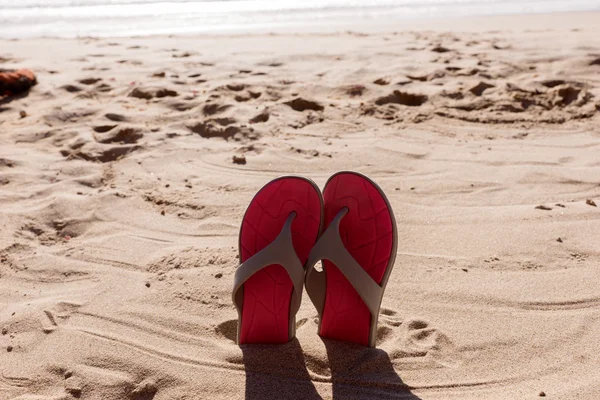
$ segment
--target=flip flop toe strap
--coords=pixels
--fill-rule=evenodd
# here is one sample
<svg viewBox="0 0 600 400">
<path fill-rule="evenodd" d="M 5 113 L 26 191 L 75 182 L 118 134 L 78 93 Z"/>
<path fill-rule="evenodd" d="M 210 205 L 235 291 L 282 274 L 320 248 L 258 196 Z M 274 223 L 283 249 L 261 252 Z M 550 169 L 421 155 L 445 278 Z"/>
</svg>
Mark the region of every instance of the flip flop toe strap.
<svg viewBox="0 0 600 400">
<path fill-rule="evenodd" d="M 378 316 L 383 290 L 360 265 L 348 251 L 342 241 L 339 231 L 339 226 L 342 218 L 347 214 L 348 210 L 345 206 L 335 217 L 313 248 L 308 258 L 305 282 L 308 295 L 318 311 L 320 317 L 322 317 L 326 292 L 326 271 L 317 271 L 314 267 L 319 260 L 330 260 L 341 271 L 358 293 L 373 316 Z"/>
<path fill-rule="evenodd" d="M 234 285 L 232 295 L 233 302 L 240 313 L 241 313 L 243 302 L 243 284 L 252 276 L 259 271 L 266 267 L 274 264 L 283 266 L 290 278 L 293 284 L 293 290 L 290 308 L 290 318 L 296 314 L 300 306 L 304 279 L 304 268 L 295 251 L 293 244 L 291 227 L 293 221 L 296 216 L 296 212 L 291 212 L 278 236 L 271 243 L 241 264 L 236 270 L 234 277 Z"/>
</svg>

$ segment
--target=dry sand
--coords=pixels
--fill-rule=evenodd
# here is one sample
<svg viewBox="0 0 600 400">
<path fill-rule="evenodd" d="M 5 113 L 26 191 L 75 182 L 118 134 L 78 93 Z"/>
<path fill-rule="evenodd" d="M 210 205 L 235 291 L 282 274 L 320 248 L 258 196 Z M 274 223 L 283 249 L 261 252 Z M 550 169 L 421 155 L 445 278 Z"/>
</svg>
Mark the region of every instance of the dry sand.
<svg viewBox="0 0 600 400">
<path fill-rule="evenodd" d="M 36 70 L 40 82 L 27 97 L 0 100 L 0 399 L 6 399 L 296 399 L 538 399 L 599 399 L 600 390 L 600 207 L 600 148 L 600 27 L 598 14 L 513 19 L 489 19 L 477 30 L 457 23 L 452 32 L 422 29 L 359 33 L 56 40 L 0 40 L 0 67 L 22 66 Z M 298 317 L 298 340 L 283 346 L 235 346 L 236 313 L 230 299 L 240 218 L 254 193 L 271 178 L 290 173 L 312 177 L 320 186 L 339 169 L 352 169 L 369 175 L 385 189 L 395 211 L 399 230 L 398 258 L 382 305 L 377 351 L 322 341 L 316 334 L 316 313 L 306 295 Z"/>
</svg>

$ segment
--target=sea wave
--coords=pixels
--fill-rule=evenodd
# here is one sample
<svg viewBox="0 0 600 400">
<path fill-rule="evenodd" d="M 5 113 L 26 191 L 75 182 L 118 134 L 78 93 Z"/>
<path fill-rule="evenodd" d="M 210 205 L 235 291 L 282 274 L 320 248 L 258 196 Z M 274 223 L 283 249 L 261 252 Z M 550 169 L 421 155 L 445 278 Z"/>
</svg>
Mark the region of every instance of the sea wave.
<svg viewBox="0 0 600 400">
<path fill-rule="evenodd" d="M 174 1 L 134 0 L 0 0 L 0 37 L 56 36 L 61 37 L 86 36 L 121 36 L 201 32 L 225 30 L 245 30 L 258 28 L 285 27 L 319 24 L 337 24 L 341 21 L 351 21 L 356 22 L 425 17 L 448 17 L 459 16 L 600 10 L 600 0 L 303 0 L 180 0 Z"/>
</svg>

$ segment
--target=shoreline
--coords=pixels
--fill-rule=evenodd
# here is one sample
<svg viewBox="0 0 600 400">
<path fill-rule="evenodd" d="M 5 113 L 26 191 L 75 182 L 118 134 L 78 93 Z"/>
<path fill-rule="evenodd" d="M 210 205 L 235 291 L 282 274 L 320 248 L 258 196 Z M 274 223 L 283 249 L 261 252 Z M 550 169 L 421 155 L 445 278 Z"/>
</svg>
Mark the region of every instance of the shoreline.
<svg viewBox="0 0 600 400">
<path fill-rule="evenodd" d="M 419 17 L 413 18 L 403 17 L 392 20 L 383 18 L 375 23 L 364 19 L 353 21 L 347 21 L 326 25 L 330 23 L 308 23 L 302 20 L 291 27 L 282 26 L 230 28 L 221 30 L 212 28 L 204 32 L 156 33 L 109 36 L 111 35 L 58 36 L 47 35 L 20 37 L 0 37 L 1 40 L 64 39 L 73 39 L 90 37 L 103 38 L 155 38 L 179 36 L 184 37 L 258 36 L 270 34 L 332 34 L 348 31 L 355 31 L 368 33 L 399 32 L 410 30 L 417 31 L 429 30 L 436 31 L 474 32 L 479 31 L 506 30 L 507 25 L 521 25 L 522 27 L 509 28 L 510 31 L 545 29 L 549 26 L 559 26 L 563 29 L 593 29 L 597 20 L 600 19 L 600 10 L 581 11 L 546 13 L 508 14 L 471 16 L 457 16 L 445 18 L 435 17 Z"/>
</svg>

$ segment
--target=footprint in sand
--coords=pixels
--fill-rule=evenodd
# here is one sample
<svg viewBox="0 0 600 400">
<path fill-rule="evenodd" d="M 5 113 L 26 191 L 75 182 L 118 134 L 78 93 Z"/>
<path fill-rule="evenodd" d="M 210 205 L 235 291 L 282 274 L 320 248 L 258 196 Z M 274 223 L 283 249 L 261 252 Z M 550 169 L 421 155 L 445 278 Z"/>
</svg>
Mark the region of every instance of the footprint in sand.
<svg viewBox="0 0 600 400">
<path fill-rule="evenodd" d="M 248 91 L 248 92 L 244 94 L 236 95 L 234 99 L 238 102 L 246 102 L 250 100 L 259 98 L 262 94 L 261 92 L 256 92 Z"/>
<path fill-rule="evenodd" d="M 482 81 L 475 85 L 468 90 L 476 96 L 481 96 L 485 90 L 495 87 L 495 85 L 487 83 Z"/>
<path fill-rule="evenodd" d="M 230 84 L 226 85 L 226 88 L 232 91 L 239 92 L 237 91 L 241 91 L 247 88 L 247 85 L 243 84 L 233 83 L 234 84 Z"/>
<path fill-rule="evenodd" d="M 103 79 L 99 78 L 86 78 L 78 81 L 80 83 L 86 85 L 92 85 L 97 83 Z"/>
<path fill-rule="evenodd" d="M 446 53 L 452 51 L 452 50 L 446 47 L 439 45 L 435 45 L 435 46 L 431 48 L 432 53 L 433 52 L 440 53 Z"/>
<path fill-rule="evenodd" d="M 148 272 L 158 273 L 176 270 L 192 269 L 196 268 L 231 265 L 236 263 L 232 253 L 226 249 L 218 251 L 193 247 L 187 247 L 185 248 L 179 248 L 175 251 L 164 255 L 148 263 L 146 268 Z M 178 197 L 160 197 L 149 193 L 144 196 L 144 200 L 153 203 L 158 206 L 176 209 L 201 210 L 205 207 L 194 203 L 178 202 L 174 200 Z"/>
<path fill-rule="evenodd" d="M 124 157 L 130 153 L 141 148 L 141 146 L 135 145 L 110 146 L 106 147 L 99 143 L 91 144 L 93 143 L 83 143 L 85 144 L 76 146 L 76 148 L 64 149 L 60 151 L 62 156 L 69 159 L 81 159 L 86 161 L 106 163 L 118 160 Z"/>
<path fill-rule="evenodd" d="M 428 100 L 428 96 L 423 94 L 415 94 L 396 90 L 391 94 L 387 96 L 381 97 L 375 100 L 375 104 L 379 106 L 389 104 L 398 104 L 415 107 L 423 105 Z"/>
<path fill-rule="evenodd" d="M 230 125 L 232 118 L 218 118 L 200 122 L 194 125 L 188 126 L 188 129 L 204 138 L 222 138 L 226 140 L 232 139 L 236 141 L 256 140 L 261 136 L 251 127 L 241 127 Z"/>
<path fill-rule="evenodd" d="M 256 65 L 260 66 L 264 66 L 271 67 L 275 68 L 280 67 L 284 65 L 284 63 L 279 61 L 263 61 L 265 62 L 260 62 Z"/>
<path fill-rule="evenodd" d="M 453 343 L 446 335 L 430 325 L 427 321 L 416 319 L 409 319 L 405 321 L 401 321 L 397 316 L 396 312 L 389 309 L 382 309 L 379 321 L 379 325 L 377 333 L 377 346 L 387 351 L 391 359 L 397 359 L 419 357 L 425 357 L 433 360 L 437 363 L 449 367 L 455 367 L 460 361 L 460 357 Z"/>
<path fill-rule="evenodd" d="M 268 121 L 270 117 L 270 112 L 269 114 L 268 110 L 264 110 L 259 114 L 255 116 L 248 121 L 251 123 L 264 123 Z"/>
<path fill-rule="evenodd" d="M 94 115 L 97 111 L 90 109 L 78 109 L 66 110 L 58 108 L 43 117 L 44 121 L 51 126 L 53 126 L 53 124 L 71 122 L 71 123 L 78 122 L 82 119 L 89 116 Z"/>
<path fill-rule="evenodd" d="M 346 94 L 352 97 L 362 96 L 365 92 L 366 88 L 364 85 L 356 84 L 358 85 L 352 85 L 343 89 Z"/>
<path fill-rule="evenodd" d="M 454 100 L 462 100 L 465 96 L 465 94 L 459 90 L 455 91 L 452 91 L 442 90 L 439 95 L 442 97 L 448 98 Z"/>
<path fill-rule="evenodd" d="M 232 83 L 215 89 L 215 91 L 222 92 L 226 91 L 235 92 L 245 92 L 243 93 L 239 93 L 235 96 L 235 100 L 239 102 L 248 101 L 248 100 L 257 98 L 261 96 L 261 92 L 252 91 L 250 90 L 251 86 L 249 85 L 238 83 Z"/>
<path fill-rule="evenodd" d="M 13 168 L 17 165 L 19 165 L 19 163 L 15 161 L 8 159 L 4 158 L 0 158 L 0 168 L 4 167 Z"/>
<path fill-rule="evenodd" d="M 56 243 L 58 239 L 56 233 L 43 223 L 32 218 L 31 220 L 22 225 L 15 233 L 16 237 L 29 240 L 35 240 L 39 241 L 42 245 L 51 245 Z"/>
<path fill-rule="evenodd" d="M 120 114 L 111 113 L 107 113 L 106 115 L 105 113 L 105 118 L 109 119 L 110 121 L 119 122 L 124 122 L 130 120 L 127 117 Z"/>
<path fill-rule="evenodd" d="M 194 55 L 197 55 L 197 53 L 183 52 L 184 53 L 174 54 L 171 56 L 174 58 L 186 58 L 190 57 Z"/>
<path fill-rule="evenodd" d="M 78 86 L 69 84 L 67 85 L 60 86 L 62 87 L 60 88 L 70 93 L 74 93 L 81 92 L 83 89 Z"/>
<path fill-rule="evenodd" d="M 93 127 L 93 130 L 98 133 L 104 133 L 109 131 L 118 126 L 116 125 L 103 125 L 99 126 Z"/>
<path fill-rule="evenodd" d="M 207 116 L 221 113 L 227 110 L 233 106 L 226 104 L 212 103 L 210 104 L 206 104 L 203 108 L 202 110 L 204 115 L 208 115 Z"/>
<path fill-rule="evenodd" d="M 101 125 L 93 128 L 94 132 L 94 139 L 98 142 L 104 144 L 116 143 L 127 144 L 135 144 L 144 136 L 140 128 L 132 127 L 126 127 L 117 129 L 118 125 Z"/>
<path fill-rule="evenodd" d="M 155 98 L 172 97 L 178 96 L 177 92 L 173 90 L 164 88 L 145 87 L 140 87 L 135 89 L 127 96 L 131 97 L 148 100 Z"/>
<path fill-rule="evenodd" d="M 187 111 L 196 107 L 199 105 L 197 102 L 183 101 L 171 101 L 171 102 L 164 103 L 167 107 L 173 110 L 183 112 L 183 111 Z"/>
<path fill-rule="evenodd" d="M 307 100 L 299 97 L 290 101 L 283 103 L 289 106 L 294 110 L 300 112 L 307 110 L 320 111 L 324 111 L 324 106 L 315 101 Z"/>
<path fill-rule="evenodd" d="M 110 85 L 103 83 L 99 85 L 94 89 L 98 92 L 102 92 L 103 93 L 112 91 L 113 88 Z"/>
<path fill-rule="evenodd" d="M 311 159 L 317 157 L 321 154 L 315 149 L 306 149 L 298 148 L 291 146 L 289 150 L 292 152 L 297 154 L 301 154 L 305 156 L 305 158 Z"/>
<path fill-rule="evenodd" d="M 378 346 L 392 339 L 394 334 L 394 329 L 401 326 L 402 322 L 397 316 L 397 312 L 393 310 L 386 308 L 381 308 L 378 322 L 377 337 L 377 342 Z"/>
<path fill-rule="evenodd" d="M 308 113 L 304 114 L 302 119 L 289 124 L 289 126 L 295 129 L 301 129 L 309 125 L 323 122 L 325 119 L 322 114 L 317 113 L 310 111 Z"/>
<path fill-rule="evenodd" d="M 122 64 L 130 64 L 134 66 L 139 66 L 143 65 L 143 62 L 136 60 L 118 60 L 117 63 Z"/>
<path fill-rule="evenodd" d="M 390 79 L 388 78 L 379 78 L 372 82 L 374 83 L 374 84 L 383 86 L 385 85 L 389 85 L 390 81 Z"/>
<path fill-rule="evenodd" d="M 152 400 L 161 389 L 163 383 L 172 379 L 162 373 L 157 376 L 144 365 L 127 363 L 117 358 L 108 360 L 101 357 L 88 360 L 85 364 L 76 364 L 73 369 L 54 366 L 50 368 L 49 372 L 63 378 L 64 389 L 67 395 L 59 397 L 32 397 L 32 399 L 48 400 L 57 399 L 86 398 L 93 394 L 95 398 L 112 398 L 136 400 Z"/>
<path fill-rule="evenodd" d="M 96 86 L 96 91 L 99 92 L 109 92 L 112 90 L 112 86 L 109 85 L 105 83 L 101 83 L 100 85 Z"/>
</svg>

